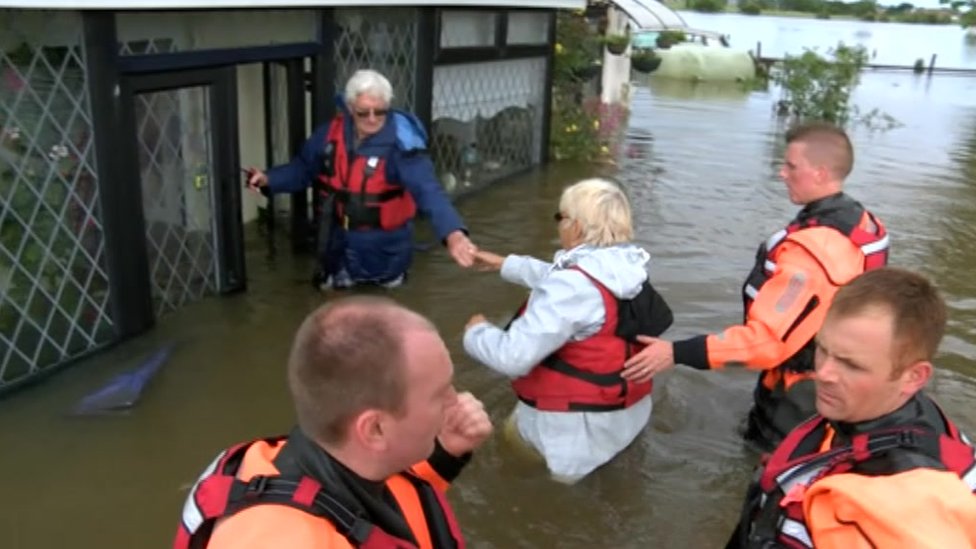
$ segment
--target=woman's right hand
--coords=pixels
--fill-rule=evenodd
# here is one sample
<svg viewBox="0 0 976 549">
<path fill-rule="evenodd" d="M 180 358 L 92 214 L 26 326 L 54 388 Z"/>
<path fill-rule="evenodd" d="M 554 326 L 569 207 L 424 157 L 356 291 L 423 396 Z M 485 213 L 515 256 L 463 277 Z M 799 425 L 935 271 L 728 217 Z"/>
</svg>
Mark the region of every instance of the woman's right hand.
<svg viewBox="0 0 976 549">
<path fill-rule="evenodd" d="M 255 191 L 259 191 L 262 188 L 268 186 L 268 179 L 266 173 L 254 167 L 250 167 L 244 170 L 247 175 L 247 187 Z"/>
<path fill-rule="evenodd" d="M 475 266 L 478 270 L 485 271 L 500 271 L 504 258 L 505 257 L 487 251 L 479 250 L 474 254 L 475 262 Z"/>
</svg>

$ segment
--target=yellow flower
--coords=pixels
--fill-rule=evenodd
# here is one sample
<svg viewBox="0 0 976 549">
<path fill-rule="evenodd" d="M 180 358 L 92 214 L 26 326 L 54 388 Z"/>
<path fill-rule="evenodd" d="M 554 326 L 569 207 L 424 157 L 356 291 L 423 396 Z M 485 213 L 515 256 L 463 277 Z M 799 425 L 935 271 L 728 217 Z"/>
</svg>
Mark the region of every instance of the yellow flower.
<svg viewBox="0 0 976 549">
<path fill-rule="evenodd" d="M 579 129 L 577 125 L 576 124 L 572 124 L 570 128 L 571 131 L 574 132 L 578 131 Z"/>
<path fill-rule="evenodd" d="M 564 52 L 564 48 L 560 43 L 556 43 L 555 46 L 555 52 L 558 56 L 558 54 L 562 54 Z"/>
<path fill-rule="evenodd" d="M 570 133 L 572 131 L 571 126 L 567 126 L 564 128 L 564 132 L 566 133 Z"/>
<path fill-rule="evenodd" d="M 609 152 L 609 151 L 608 147 L 604 145 L 605 146 L 601 146 L 600 151 L 603 154 L 608 154 Z"/>
<path fill-rule="evenodd" d="M 599 120 L 594 120 L 593 123 L 593 127 L 595 130 L 599 130 L 600 126 L 600 124 Z"/>
</svg>

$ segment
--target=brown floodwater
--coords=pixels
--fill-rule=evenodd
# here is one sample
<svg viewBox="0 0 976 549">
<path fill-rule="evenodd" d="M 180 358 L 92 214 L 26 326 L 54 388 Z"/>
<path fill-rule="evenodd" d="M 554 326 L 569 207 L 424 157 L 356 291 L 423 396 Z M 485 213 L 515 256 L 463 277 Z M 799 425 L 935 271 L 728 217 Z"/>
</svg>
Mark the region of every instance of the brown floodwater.
<svg viewBox="0 0 976 549">
<path fill-rule="evenodd" d="M 199 302 L 164 319 L 148 334 L 74 366 L 47 381 L 4 399 L 0 408 L 0 464 L 6 497 L 0 505 L 0 547 L 162 547 L 170 543 L 187 487 L 218 449 L 242 439 L 286 432 L 293 423 L 283 369 L 291 338 L 303 316 L 327 298 L 309 286 L 310 259 L 281 253 L 271 262 L 256 227 L 248 226 L 248 292 Z M 633 197 L 638 239 L 653 255 L 651 279 L 674 308 L 676 320 L 668 335 L 676 338 L 719 329 L 741 318 L 740 286 L 759 241 L 782 226 L 795 213 L 777 177 L 783 126 L 771 113 L 777 94 L 725 86 L 652 82 L 637 88 L 626 138 L 615 167 L 555 165 L 464 198 L 458 205 L 477 243 L 488 250 L 550 256 L 557 244 L 552 215 L 562 186 L 588 174 L 615 173 Z M 497 435 L 488 441 L 456 484 L 451 496 L 472 548 L 560 547 L 721 547 L 734 523 L 755 456 L 745 449 L 735 431 L 750 402 L 755 374 L 739 370 L 710 373 L 679 367 L 657 380 L 653 420 L 636 442 L 609 464 L 572 487 L 550 482 L 544 469 Z M 976 434 L 976 292 L 970 274 L 976 263 L 976 80 L 871 74 L 865 77 L 858 99 L 893 114 L 904 126 L 882 133 L 853 131 L 858 160 L 847 190 L 883 217 L 893 237 L 891 262 L 932 276 L 944 291 L 952 312 L 931 392 L 965 430 Z M 478 395 L 499 424 L 516 402 L 505 380 L 470 360 L 459 347 L 465 320 L 478 311 L 500 323 L 524 297 L 524 291 L 486 273 L 460 271 L 440 248 L 418 252 L 410 283 L 390 295 L 433 319 L 454 353 L 457 385 Z M 169 341 L 178 344 L 171 358 L 129 415 L 77 418 L 66 415 L 76 400 Z"/>
</svg>

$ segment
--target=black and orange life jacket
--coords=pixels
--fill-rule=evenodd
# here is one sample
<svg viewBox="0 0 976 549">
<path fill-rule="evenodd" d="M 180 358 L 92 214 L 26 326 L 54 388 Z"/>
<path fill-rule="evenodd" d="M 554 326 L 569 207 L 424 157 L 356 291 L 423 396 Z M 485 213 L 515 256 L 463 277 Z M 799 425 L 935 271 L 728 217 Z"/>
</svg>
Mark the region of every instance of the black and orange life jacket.
<svg viewBox="0 0 976 549">
<path fill-rule="evenodd" d="M 346 538 L 351 546 L 366 549 L 417 549 L 417 544 L 390 534 L 351 510 L 332 495 L 329 488 L 310 476 L 274 475 L 257 475 L 244 482 L 237 476 L 248 449 L 257 442 L 280 447 L 286 436 L 238 444 L 220 453 L 195 483 L 184 505 L 181 522 L 173 545 L 174 549 L 206 548 L 217 521 L 256 505 L 273 504 L 288 506 L 330 523 L 337 533 Z M 452 510 L 444 495 L 421 478 L 407 472 L 395 476 L 387 485 L 405 516 L 423 516 L 427 523 L 428 536 L 433 547 L 463 549 L 464 542 Z"/>
<path fill-rule="evenodd" d="M 957 473 L 972 491 L 976 491 L 976 450 L 954 424 L 939 411 L 946 433 L 941 434 L 931 427 L 916 425 L 871 431 L 854 435 L 848 444 L 825 450 L 821 448 L 830 435 L 829 421 L 818 415 L 792 431 L 769 457 L 751 489 L 740 526 L 738 547 L 756 548 L 773 546 L 800 549 L 813 547 L 803 512 L 803 494 L 808 487 L 824 476 L 850 472 L 863 473 L 870 464 L 870 475 L 890 475 L 916 468 L 918 464 L 894 466 L 887 470 L 879 470 L 875 460 L 892 451 L 906 451 L 920 454 L 917 461 L 932 467 Z"/>
</svg>

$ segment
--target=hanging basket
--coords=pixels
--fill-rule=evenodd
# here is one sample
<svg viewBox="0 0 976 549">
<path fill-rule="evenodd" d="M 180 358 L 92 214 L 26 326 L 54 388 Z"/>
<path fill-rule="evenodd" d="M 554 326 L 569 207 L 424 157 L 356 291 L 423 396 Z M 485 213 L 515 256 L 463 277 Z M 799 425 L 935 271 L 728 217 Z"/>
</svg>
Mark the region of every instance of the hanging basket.
<svg viewBox="0 0 976 549">
<path fill-rule="evenodd" d="M 583 81 L 588 81 L 594 78 L 600 74 L 602 70 L 602 64 L 593 63 L 587 66 L 578 67 L 572 68 L 572 74 L 574 78 Z"/>
<path fill-rule="evenodd" d="M 609 35 L 604 39 L 604 43 L 609 53 L 616 55 L 620 55 L 625 52 L 630 42 L 628 35 Z"/>
<path fill-rule="evenodd" d="M 634 70 L 643 73 L 650 73 L 656 70 L 660 65 L 662 61 L 662 57 L 654 56 L 643 55 L 639 56 L 631 57 L 631 65 Z"/>
</svg>

